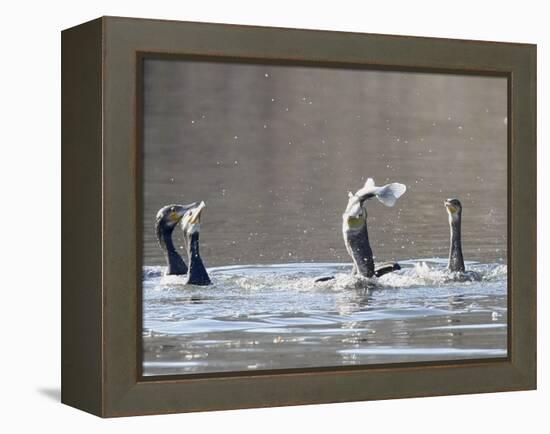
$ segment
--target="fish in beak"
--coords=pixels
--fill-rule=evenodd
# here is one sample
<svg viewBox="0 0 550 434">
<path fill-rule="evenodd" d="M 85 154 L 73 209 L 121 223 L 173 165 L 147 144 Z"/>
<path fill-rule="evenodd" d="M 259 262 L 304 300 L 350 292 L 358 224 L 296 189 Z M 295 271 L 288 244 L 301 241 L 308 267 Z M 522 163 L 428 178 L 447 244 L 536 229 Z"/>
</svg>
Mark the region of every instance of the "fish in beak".
<svg viewBox="0 0 550 434">
<path fill-rule="evenodd" d="M 201 214 L 206 205 L 204 201 L 202 201 L 199 205 L 194 208 L 190 210 L 191 215 L 190 220 L 190 224 L 196 224 L 200 223 L 200 220 Z"/>
<path fill-rule="evenodd" d="M 185 234 L 191 234 L 200 230 L 200 221 L 201 215 L 206 205 L 204 201 L 201 201 L 200 203 L 187 211 L 184 216 L 181 220 L 181 227 Z"/>
</svg>

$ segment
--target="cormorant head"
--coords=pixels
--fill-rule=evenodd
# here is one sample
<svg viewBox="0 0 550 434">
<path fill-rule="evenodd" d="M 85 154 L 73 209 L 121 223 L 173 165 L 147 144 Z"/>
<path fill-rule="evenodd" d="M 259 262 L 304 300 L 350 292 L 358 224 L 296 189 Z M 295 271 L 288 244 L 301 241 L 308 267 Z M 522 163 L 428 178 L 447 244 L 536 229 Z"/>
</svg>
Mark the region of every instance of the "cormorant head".
<svg viewBox="0 0 550 434">
<path fill-rule="evenodd" d="M 451 222 L 455 222 L 461 219 L 462 206 L 461 203 L 458 199 L 454 198 L 448 198 L 450 199 L 446 199 L 444 203 L 447 211 L 449 215 L 449 221 Z"/>
<path fill-rule="evenodd" d="M 178 205 L 174 204 L 165 206 L 158 211 L 156 218 L 156 233 L 160 245 L 164 247 L 164 241 L 163 234 L 171 234 L 173 230 L 189 211 L 197 206 L 197 202 L 185 205 Z"/>
<path fill-rule="evenodd" d="M 201 201 L 198 205 L 196 205 L 187 211 L 184 216 L 181 220 L 181 227 L 183 231 L 186 238 L 188 238 L 195 233 L 198 233 L 200 230 L 200 220 L 202 212 L 206 206 L 205 202 Z"/>
<path fill-rule="evenodd" d="M 365 224 L 367 216 L 366 204 L 365 203 L 366 200 L 358 196 L 348 192 L 348 203 L 345 211 L 343 215 L 344 228 L 353 230 L 362 228 L 361 227 Z"/>
</svg>

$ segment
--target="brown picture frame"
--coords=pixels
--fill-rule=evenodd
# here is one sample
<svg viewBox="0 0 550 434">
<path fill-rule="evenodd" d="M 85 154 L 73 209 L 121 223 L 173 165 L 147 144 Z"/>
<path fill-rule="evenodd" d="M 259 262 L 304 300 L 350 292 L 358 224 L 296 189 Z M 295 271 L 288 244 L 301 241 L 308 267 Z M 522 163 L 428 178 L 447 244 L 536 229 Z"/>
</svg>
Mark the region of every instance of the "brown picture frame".
<svg viewBox="0 0 550 434">
<path fill-rule="evenodd" d="M 536 45 L 212 24 L 108 17 L 102 18 L 62 31 L 62 402 L 103 417 L 229 409 L 534 389 L 536 386 Z M 141 338 L 141 138 L 137 127 L 140 116 L 140 64 L 145 56 L 221 57 L 256 63 L 292 63 L 409 71 L 451 72 L 465 74 L 507 76 L 508 86 L 508 358 L 395 364 L 253 372 L 230 372 L 182 377 L 142 377 L 140 360 Z"/>
</svg>

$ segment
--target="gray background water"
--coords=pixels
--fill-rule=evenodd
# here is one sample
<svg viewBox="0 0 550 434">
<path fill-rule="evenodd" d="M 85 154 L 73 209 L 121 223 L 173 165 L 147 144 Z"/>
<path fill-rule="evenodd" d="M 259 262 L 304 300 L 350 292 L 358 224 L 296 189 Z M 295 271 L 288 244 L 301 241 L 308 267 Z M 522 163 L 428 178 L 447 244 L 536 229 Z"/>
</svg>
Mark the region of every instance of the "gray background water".
<svg viewBox="0 0 550 434">
<path fill-rule="evenodd" d="M 394 181 L 405 183 L 409 189 L 393 209 L 374 201 L 369 203 L 369 228 L 375 255 L 381 260 L 446 256 L 448 245 L 448 228 L 443 199 L 456 196 L 464 202 L 463 231 L 465 258 L 487 262 L 506 262 L 506 190 L 507 84 L 505 78 L 437 74 L 165 60 L 146 60 L 144 80 L 144 265 L 163 264 L 163 258 L 154 237 L 154 221 L 157 210 L 165 204 L 205 200 L 208 205 L 201 224 L 201 253 L 207 265 L 315 261 L 348 262 L 341 235 L 341 214 L 347 202 L 347 190 L 356 191 L 369 176 L 379 184 Z"/>
</svg>

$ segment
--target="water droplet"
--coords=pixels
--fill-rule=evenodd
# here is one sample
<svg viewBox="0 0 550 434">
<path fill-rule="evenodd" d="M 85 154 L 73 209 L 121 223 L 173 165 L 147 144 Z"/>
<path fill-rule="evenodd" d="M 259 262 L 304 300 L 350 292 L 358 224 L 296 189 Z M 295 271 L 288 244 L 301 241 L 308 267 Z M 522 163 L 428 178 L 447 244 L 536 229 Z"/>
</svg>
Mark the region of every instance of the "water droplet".
<svg viewBox="0 0 550 434">
<path fill-rule="evenodd" d="M 234 165 L 238 165 L 238 160 L 235 160 L 234 163 Z"/>
<path fill-rule="evenodd" d="M 268 78 L 270 76 L 268 75 L 270 74 L 266 73 L 265 72 L 264 77 Z"/>
</svg>

